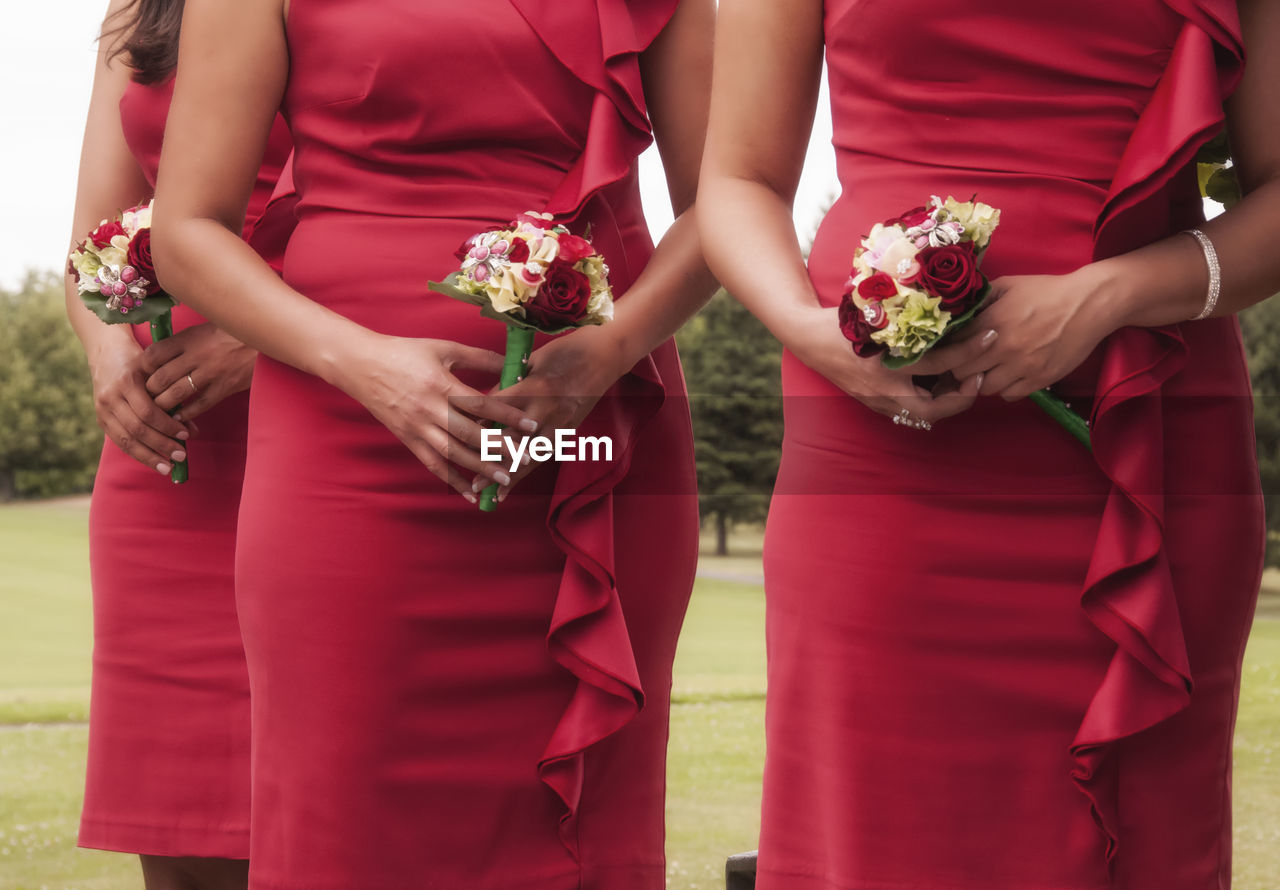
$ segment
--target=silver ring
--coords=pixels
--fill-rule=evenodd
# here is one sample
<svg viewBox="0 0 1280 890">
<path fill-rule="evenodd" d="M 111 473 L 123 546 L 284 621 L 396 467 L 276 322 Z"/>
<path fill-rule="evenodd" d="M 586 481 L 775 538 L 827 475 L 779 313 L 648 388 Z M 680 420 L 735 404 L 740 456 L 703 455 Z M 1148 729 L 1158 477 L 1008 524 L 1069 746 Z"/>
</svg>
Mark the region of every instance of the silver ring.
<svg viewBox="0 0 1280 890">
<path fill-rule="evenodd" d="M 915 418 L 908 409 L 903 408 L 895 415 L 892 418 L 894 424 L 904 426 L 913 429 L 925 431 L 932 431 L 932 423 L 922 418 Z"/>
<path fill-rule="evenodd" d="M 192 378 L 191 374 L 187 374 L 186 379 L 191 388 L 192 394 L 194 394 L 199 391 Z"/>
</svg>

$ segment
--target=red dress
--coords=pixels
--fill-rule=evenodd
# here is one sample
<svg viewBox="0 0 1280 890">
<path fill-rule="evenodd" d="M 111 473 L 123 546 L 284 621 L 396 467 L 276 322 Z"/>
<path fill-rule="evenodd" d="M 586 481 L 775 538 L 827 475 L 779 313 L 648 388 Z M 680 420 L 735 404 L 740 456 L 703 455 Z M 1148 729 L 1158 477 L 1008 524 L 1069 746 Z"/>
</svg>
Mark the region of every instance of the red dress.
<svg viewBox="0 0 1280 890">
<path fill-rule="evenodd" d="M 1231 740 L 1242 658 L 1263 560 L 1263 519 L 1253 441 L 1250 389 L 1237 323 L 1225 318 L 1161 328 L 1120 330 L 1064 385 L 1094 417 L 1092 456 L 1030 403 L 987 399 L 928 434 L 891 425 L 788 355 L 784 363 L 787 436 L 765 546 L 769 706 L 759 884 L 762 890 L 1195 890 L 1229 887 Z M 1223 124 L 1222 102 L 1240 76 L 1243 50 L 1232 0 L 1095 0 L 1050 4 L 984 0 L 928 8 L 869 0 L 827 2 L 825 30 L 841 196 L 820 229 L 809 265 L 822 302 L 837 304 L 858 241 L 872 226 L 936 195 L 977 196 L 1004 211 L 984 266 L 988 275 L 1060 273 L 1167 236 L 1202 219 L 1191 158 Z"/>
<path fill-rule="evenodd" d="M 613 462 L 544 464 L 492 514 L 481 513 L 429 473 L 364 407 L 319 379 L 264 358 L 255 371 L 236 587 L 254 698 L 252 887 L 256 890 L 546 890 L 662 888 L 664 771 L 672 658 L 693 575 L 697 536 L 691 432 L 674 344 L 666 343 L 627 374 L 578 431 L 614 437 Z M 580 232 L 589 224 L 621 301 L 653 252 L 637 189 L 636 158 L 651 138 L 637 58 L 673 13 L 675 2 L 488 0 L 452 4 L 396 0 L 293 0 L 287 27 L 291 68 L 283 108 L 296 143 L 297 227 L 285 253 L 284 277 L 299 292 L 378 332 L 456 341 L 502 351 L 506 329 L 469 306 L 426 289 L 457 267 L 453 252 L 467 236 L 528 210 L 550 210 Z"/>
<path fill-rule="evenodd" d="M 247 858 L 249 817 L 249 710 L 247 673 L 234 602 L 233 576 L 236 521 L 244 462 L 248 398 L 241 394 L 229 398 L 199 418 L 200 434 L 190 445 L 191 480 L 179 487 L 106 441 L 96 476 L 90 516 L 90 556 L 94 610 L 94 643 L 87 782 L 79 836 L 80 846 L 165 856 Z M 173 80 L 152 87 L 130 83 L 119 105 L 125 139 L 153 187 Z M 287 129 L 277 120 L 248 211 L 247 232 L 262 209 L 291 151 Z M 185 306 L 173 309 L 175 331 L 204 321 Z M 278 263 L 283 242 L 260 248 L 270 261 Z M 131 328 L 142 346 L 151 343 L 146 324 Z"/>
</svg>

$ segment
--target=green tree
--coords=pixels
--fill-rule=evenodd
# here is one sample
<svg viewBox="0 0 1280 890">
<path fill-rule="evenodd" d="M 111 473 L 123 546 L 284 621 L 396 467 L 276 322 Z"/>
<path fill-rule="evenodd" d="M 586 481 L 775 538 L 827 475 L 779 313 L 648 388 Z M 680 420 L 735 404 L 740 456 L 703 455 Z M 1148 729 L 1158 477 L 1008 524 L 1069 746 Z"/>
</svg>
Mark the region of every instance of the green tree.
<svg viewBox="0 0 1280 890">
<path fill-rule="evenodd" d="M 24 495 L 51 495 L 87 491 L 91 485 L 101 442 L 93 405 L 92 391 L 82 350 L 64 315 L 61 278 L 52 273 L 30 273 L 16 293 L 0 289 L 0 502 Z"/>
<path fill-rule="evenodd" d="M 695 438 L 700 507 L 703 517 L 715 523 L 718 555 L 728 554 L 728 535 L 733 523 L 761 520 L 767 513 L 769 497 L 778 468 L 783 427 L 780 376 L 781 347 L 762 324 L 722 289 L 678 337 L 688 383 Z"/>
</svg>

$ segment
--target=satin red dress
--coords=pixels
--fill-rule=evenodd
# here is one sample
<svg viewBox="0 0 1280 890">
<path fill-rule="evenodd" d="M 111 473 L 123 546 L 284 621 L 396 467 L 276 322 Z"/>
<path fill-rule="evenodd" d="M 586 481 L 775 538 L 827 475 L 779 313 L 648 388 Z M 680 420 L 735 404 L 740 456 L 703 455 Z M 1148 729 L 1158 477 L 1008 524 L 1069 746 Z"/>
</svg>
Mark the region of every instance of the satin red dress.
<svg viewBox="0 0 1280 890">
<path fill-rule="evenodd" d="M 662 888 L 664 771 L 672 658 L 693 576 L 697 524 L 690 426 L 678 358 L 670 341 L 628 373 L 578 430 L 614 438 L 614 461 L 543 465 L 492 514 L 481 513 L 438 480 L 364 407 L 321 380 L 264 358 L 255 373 L 237 567 L 237 589 L 253 697 L 254 825 L 250 882 L 254 890 L 546 890 Z M 292 0 L 287 27 L 291 70 L 283 106 L 296 146 L 296 227 L 286 253 L 283 276 L 300 293 L 376 331 L 408 337 L 441 338 L 502 352 L 506 329 L 469 306 L 427 290 L 458 266 L 453 252 L 467 236 L 528 210 L 555 212 L 605 253 L 620 302 L 653 253 L 637 190 L 636 157 L 651 139 L 638 56 L 669 20 L 675 2 L 484 0 L 453 4 L 394 0 Z M 468 381 L 487 389 L 496 381 L 473 373 Z"/>
<path fill-rule="evenodd" d="M 1231 743 L 1242 656 L 1263 562 L 1263 519 L 1254 451 L 1249 380 L 1234 319 L 1118 331 L 1062 386 L 1093 419 L 1093 455 L 1030 404 L 989 399 L 928 433 L 896 427 L 787 355 L 783 366 L 787 436 L 765 543 L 768 653 L 767 753 L 758 888 L 773 890 L 1200 890 L 1229 887 Z M 1229 0 L 1091 0 L 1048 4 L 987 0 L 921 8 L 873 0 L 835 0 L 825 5 L 825 38 L 841 196 L 820 229 L 810 260 L 811 277 L 824 304 L 837 304 L 858 241 L 873 225 L 937 196 L 978 197 L 1004 212 L 983 267 L 988 275 L 1059 274 L 1169 235 L 1202 219 L 1191 158 L 1223 126 L 1223 101 L 1238 81 L 1243 55 L 1235 4 Z"/>
<path fill-rule="evenodd" d="M 248 396 L 244 392 L 229 398 L 199 418 L 200 435 L 189 443 L 191 479 L 181 487 L 128 456 L 108 439 L 103 446 L 90 512 L 90 558 L 94 612 L 94 644 L 87 780 L 79 836 L 80 846 L 155 855 L 246 859 L 249 851 L 249 696 L 247 671 L 234 602 L 235 533 L 247 435 Z M 172 89 L 171 80 L 153 87 L 130 83 L 119 105 L 126 142 L 153 188 Z M 246 234 L 253 228 L 291 151 L 287 129 L 277 120 L 248 209 Z M 172 310 L 175 331 L 204 322 L 185 306 Z M 258 241 L 262 255 L 278 266 L 284 241 Z M 131 327 L 141 346 L 151 343 L 146 324 Z"/>
</svg>

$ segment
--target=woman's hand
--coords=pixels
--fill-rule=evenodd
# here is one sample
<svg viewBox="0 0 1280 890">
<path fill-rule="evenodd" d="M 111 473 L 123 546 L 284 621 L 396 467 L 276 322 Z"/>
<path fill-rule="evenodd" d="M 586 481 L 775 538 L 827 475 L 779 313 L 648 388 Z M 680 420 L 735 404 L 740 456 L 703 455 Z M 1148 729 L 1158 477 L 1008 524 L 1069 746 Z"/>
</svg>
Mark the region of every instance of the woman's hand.
<svg viewBox="0 0 1280 890">
<path fill-rule="evenodd" d="M 980 374 L 985 375 L 979 393 L 1017 400 L 1059 381 L 1080 366 L 1106 336 L 1122 325 L 1120 301 L 1111 299 L 1102 277 L 1094 274 L 1092 265 L 1062 276 L 1009 276 L 993 281 L 990 301 L 969 329 L 960 334 L 956 343 L 933 351 L 935 361 L 965 382 Z M 988 330 L 997 331 L 998 339 L 991 348 L 977 355 L 965 354 L 966 347 L 975 335 Z"/>
<path fill-rule="evenodd" d="M 538 423 L 519 408 L 467 386 L 454 375 L 457 369 L 469 369 L 498 377 L 504 358 L 497 353 L 444 340 L 403 338 L 371 334 L 360 350 L 344 363 L 337 385 L 362 404 L 413 452 L 426 468 L 474 504 L 476 500 L 470 477 L 462 469 L 505 485 L 512 480 L 502 467 L 481 460 L 483 421 L 493 421 L 528 432 L 537 431 Z"/>
<path fill-rule="evenodd" d="M 189 427 L 171 417 L 155 403 L 146 387 L 148 373 L 144 367 L 142 350 L 131 338 L 122 345 L 116 340 L 89 355 L 97 420 L 104 432 L 121 450 L 141 463 L 163 475 L 170 473 L 172 463 L 186 458 L 186 441 L 190 436 Z"/>
<path fill-rule="evenodd" d="M 206 323 L 184 329 L 164 340 L 151 344 L 142 354 L 142 366 L 149 375 L 145 385 L 158 406 L 166 411 L 172 411 L 180 405 L 182 420 L 194 419 L 233 394 L 248 389 L 251 382 L 256 352 L 210 324 Z"/>
<path fill-rule="evenodd" d="M 940 359 L 941 349 L 930 352 L 914 365 L 900 370 L 889 369 L 877 358 L 861 358 L 854 354 L 850 343 L 841 332 L 836 308 L 814 308 L 795 320 L 785 344 L 801 361 L 871 409 L 888 417 L 899 416 L 904 409 L 914 418 L 931 424 L 966 411 L 972 406 L 982 385 L 981 375 L 975 375 L 958 386 L 946 373 L 956 361 L 979 362 L 997 341 L 987 325 L 974 325 L 979 334 Z M 943 381 L 931 391 L 913 383 L 913 377 L 944 375 Z"/>
<path fill-rule="evenodd" d="M 541 435 L 554 439 L 556 429 L 576 429 L 608 390 L 631 366 L 605 328 L 588 326 L 550 341 L 533 352 L 529 361 L 529 372 L 518 384 L 494 394 L 497 398 L 518 407 L 536 422 Z M 522 466 L 509 482 L 501 485 L 497 499 L 500 503 L 513 487 L 537 467 L 526 456 Z M 489 479 L 476 477 L 471 486 L 477 493 L 489 484 Z M 510 449 L 504 449 L 505 460 L 511 461 Z"/>
</svg>

